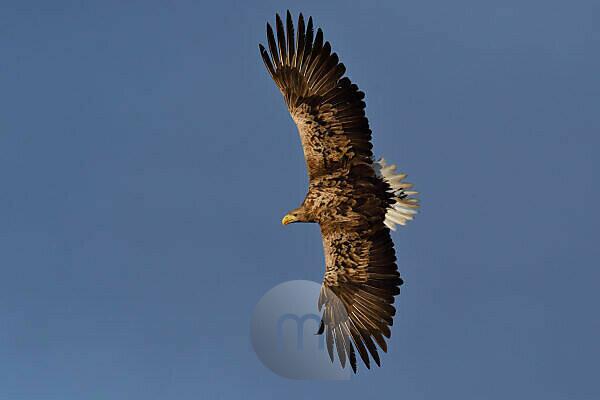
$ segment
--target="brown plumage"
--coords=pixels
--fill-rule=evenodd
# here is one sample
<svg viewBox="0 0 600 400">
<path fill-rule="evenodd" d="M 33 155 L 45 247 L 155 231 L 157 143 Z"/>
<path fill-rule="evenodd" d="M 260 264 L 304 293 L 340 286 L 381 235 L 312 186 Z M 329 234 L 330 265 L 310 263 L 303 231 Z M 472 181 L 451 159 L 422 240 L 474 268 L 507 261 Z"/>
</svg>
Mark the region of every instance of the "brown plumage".
<svg viewBox="0 0 600 400">
<path fill-rule="evenodd" d="M 326 270 L 319 302 L 320 310 L 324 306 L 319 334 L 325 334 L 330 358 L 334 360 L 334 346 L 343 367 L 348 360 L 356 373 L 356 349 L 368 369 L 372 358 L 380 366 L 377 344 L 385 353 L 395 310 L 393 303 L 403 282 L 397 270 L 394 246 L 390 236 L 390 229 L 411 219 L 418 206 L 417 200 L 410 196 L 417 193 L 408 191 L 411 185 L 403 182 L 404 174 L 394 174 L 395 166 L 387 166 L 383 160 L 373 161 L 370 129 L 365 113 L 364 93 L 344 75 L 345 68 L 324 38 L 320 28 L 314 34 L 312 17 L 306 24 L 301 13 L 295 31 L 291 16 L 288 10 L 285 26 L 278 14 L 274 31 L 267 23 L 267 40 L 269 52 L 259 44 L 261 55 L 266 67 L 282 94 L 300 135 L 310 181 L 307 195 L 301 206 L 287 214 L 282 222 L 314 222 L 320 225 L 324 249 Z"/>
</svg>

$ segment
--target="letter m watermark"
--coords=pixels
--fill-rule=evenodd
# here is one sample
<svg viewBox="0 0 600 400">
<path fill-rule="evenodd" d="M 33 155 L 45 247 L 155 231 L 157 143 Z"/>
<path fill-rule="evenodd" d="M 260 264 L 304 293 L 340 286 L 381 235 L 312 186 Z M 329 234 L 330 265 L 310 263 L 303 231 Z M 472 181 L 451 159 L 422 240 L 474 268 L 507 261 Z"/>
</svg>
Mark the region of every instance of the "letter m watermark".
<svg viewBox="0 0 600 400">
<path fill-rule="evenodd" d="M 283 326 L 285 321 L 290 320 L 296 323 L 297 331 L 297 350 L 304 350 L 304 325 L 307 320 L 312 320 L 316 321 L 315 336 L 321 320 L 321 318 L 315 314 L 305 314 L 301 316 L 289 313 L 281 316 L 277 321 L 277 337 L 279 347 L 283 346 L 284 339 Z M 318 347 L 320 351 L 324 349 L 324 334 L 319 335 Z"/>
</svg>

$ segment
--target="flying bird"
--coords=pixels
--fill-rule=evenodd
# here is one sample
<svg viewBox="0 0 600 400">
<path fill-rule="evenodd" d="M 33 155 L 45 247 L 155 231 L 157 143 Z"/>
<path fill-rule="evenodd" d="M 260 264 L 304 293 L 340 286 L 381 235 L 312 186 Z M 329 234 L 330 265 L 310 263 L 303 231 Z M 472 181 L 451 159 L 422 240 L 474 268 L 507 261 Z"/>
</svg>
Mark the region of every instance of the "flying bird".
<svg viewBox="0 0 600 400">
<path fill-rule="evenodd" d="M 353 371 L 357 370 L 356 351 L 368 369 L 372 360 L 380 367 L 380 358 L 376 343 L 383 352 L 387 352 L 386 338 L 390 339 L 390 330 L 396 310 L 393 304 L 403 282 L 398 271 L 393 242 L 389 232 L 413 219 L 418 207 L 417 192 L 411 190 L 412 185 L 404 181 L 406 175 L 395 171 L 396 166 L 387 164 L 383 158 L 375 160 L 372 153 L 371 132 L 365 113 L 364 93 L 344 75 L 346 70 L 319 29 L 314 32 L 312 16 L 306 23 L 302 14 L 298 18 L 296 32 L 289 10 L 284 24 L 280 16 L 276 15 L 275 33 L 267 22 L 267 49 L 260 43 L 259 50 L 267 70 L 281 92 L 292 117 L 297 126 L 303 149 L 309 180 L 308 193 L 299 207 L 286 214 L 281 221 L 283 225 L 298 222 L 319 223 L 323 242 L 326 268 L 318 303 L 322 316 L 318 333 L 325 335 L 329 355 L 333 363 L 336 353 L 343 368 L 349 362 Z"/>
</svg>

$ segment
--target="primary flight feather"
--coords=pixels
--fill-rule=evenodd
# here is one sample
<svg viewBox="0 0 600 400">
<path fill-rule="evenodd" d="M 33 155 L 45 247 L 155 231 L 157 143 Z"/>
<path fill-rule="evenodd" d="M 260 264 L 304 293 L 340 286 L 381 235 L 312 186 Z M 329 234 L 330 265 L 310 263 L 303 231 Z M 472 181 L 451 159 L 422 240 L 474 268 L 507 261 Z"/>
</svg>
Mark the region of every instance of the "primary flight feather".
<svg viewBox="0 0 600 400">
<path fill-rule="evenodd" d="M 364 93 L 345 76 L 345 68 L 324 38 L 321 29 L 314 32 L 312 17 L 306 22 L 300 13 L 295 32 L 291 14 L 288 10 L 285 25 L 280 16 L 276 16 L 275 32 L 267 23 L 267 49 L 261 44 L 259 49 L 266 68 L 280 90 L 300 135 L 309 177 L 309 190 L 301 206 L 288 213 L 281 222 L 285 225 L 294 222 L 312 222 L 320 225 L 324 249 L 326 269 L 318 307 L 323 310 L 319 334 L 325 334 L 328 352 L 333 362 L 336 352 L 342 367 L 348 362 L 356 373 L 356 350 L 369 369 L 371 359 L 380 366 L 378 345 L 385 353 L 395 310 L 394 300 L 403 282 L 397 270 L 395 253 L 390 231 L 412 219 L 418 207 L 418 201 L 410 189 L 412 185 L 404 182 L 405 174 L 395 173 L 395 165 L 389 165 L 382 159 L 375 161 L 372 153 L 371 132 L 365 113 Z"/>
</svg>

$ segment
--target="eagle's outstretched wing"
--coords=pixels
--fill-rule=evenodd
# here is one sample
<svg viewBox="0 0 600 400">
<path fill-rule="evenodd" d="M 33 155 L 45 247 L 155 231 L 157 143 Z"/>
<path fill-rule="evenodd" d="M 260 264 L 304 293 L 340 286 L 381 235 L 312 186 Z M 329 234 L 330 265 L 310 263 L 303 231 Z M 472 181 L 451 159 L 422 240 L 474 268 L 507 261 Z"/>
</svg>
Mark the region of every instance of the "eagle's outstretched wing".
<svg viewBox="0 0 600 400">
<path fill-rule="evenodd" d="M 281 18 L 277 14 L 276 21 L 276 39 L 271 25 L 267 23 L 267 34 L 269 53 L 263 46 L 259 45 L 261 56 L 270 74 L 282 93 L 291 114 L 298 127 L 310 179 L 340 169 L 356 168 L 360 165 L 366 168 L 360 173 L 373 174 L 372 159 L 371 131 L 365 113 L 364 94 L 347 78 L 342 78 L 346 70 L 336 54 L 331 52 L 331 45 L 324 41 L 321 29 L 313 36 L 313 22 L 310 16 L 306 28 L 302 14 L 299 16 L 296 36 L 291 16 L 288 10 L 285 29 Z"/>
<path fill-rule="evenodd" d="M 285 27 L 280 17 L 276 17 L 276 39 L 271 26 L 267 24 L 268 51 L 260 44 L 260 52 L 270 74 L 282 93 L 300 134 L 310 181 L 315 183 L 335 177 L 353 177 L 346 194 L 353 202 L 351 214 L 329 224 L 321 224 L 326 264 L 326 271 L 319 301 L 320 308 L 325 306 L 319 333 L 325 334 L 329 354 L 333 361 L 335 347 L 342 366 L 348 361 L 356 372 L 356 349 L 367 367 L 370 367 L 370 357 L 380 366 L 380 359 L 376 345 L 387 352 L 386 338 L 390 338 L 390 328 L 395 311 L 393 304 L 402 281 L 397 270 L 395 253 L 388 227 L 394 223 L 383 223 L 390 209 L 395 224 L 411 218 L 412 208 L 416 206 L 403 191 L 406 187 L 399 184 L 404 176 L 390 175 L 382 161 L 374 165 L 372 157 L 371 132 L 365 113 L 364 94 L 344 76 L 345 69 L 319 29 L 313 39 L 313 23 L 310 17 L 305 27 L 303 16 L 299 15 L 297 36 L 288 10 Z"/>
<path fill-rule="evenodd" d="M 322 230 L 326 265 L 326 271 L 319 301 L 319 308 L 324 307 L 323 317 L 319 333 L 325 333 L 328 350 L 333 362 L 334 356 L 334 342 L 342 367 L 348 359 L 352 368 L 356 373 L 356 358 L 354 348 L 358 351 L 365 365 L 370 368 L 369 353 L 379 367 L 380 359 L 375 342 L 384 352 L 388 351 L 385 339 L 390 337 L 390 330 L 396 310 L 393 305 L 395 295 L 399 294 L 399 287 L 403 282 L 397 270 L 394 246 L 387 228 L 383 226 L 361 231 L 338 226 L 333 229 Z"/>
</svg>

